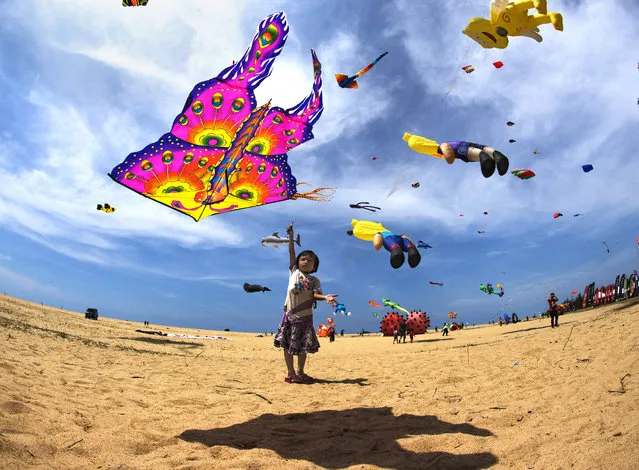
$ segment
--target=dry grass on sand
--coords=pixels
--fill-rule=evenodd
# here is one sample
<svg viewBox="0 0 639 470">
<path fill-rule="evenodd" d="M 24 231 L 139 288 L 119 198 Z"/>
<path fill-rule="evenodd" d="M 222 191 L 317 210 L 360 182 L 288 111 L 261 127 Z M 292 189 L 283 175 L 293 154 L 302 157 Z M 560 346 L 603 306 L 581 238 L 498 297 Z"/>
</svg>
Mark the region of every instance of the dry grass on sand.
<svg viewBox="0 0 639 470">
<path fill-rule="evenodd" d="M 547 318 L 505 326 L 485 326 L 451 333 L 447 338 L 433 332 L 418 336 L 413 344 L 392 345 L 392 338 L 349 336 L 323 342 L 319 353 L 310 357 L 307 372 L 319 379 L 312 385 L 286 384 L 282 352 L 272 347 L 272 338 L 246 333 L 227 333 L 170 328 L 169 332 L 231 336 L 234 341 L 208 341 L 150 336 L 134 332 L 142 324 L 105 318 L 85 320 L 85 316 L 0 295 L 0 460 L 2 469 L 48 468 L 65 469 L 303 469 L 320 468 L 469 469 L 492 468 L 551 469 L 639 469 L 638 357 L 639 351 L 639 303 L 632 300 L 560 317 L 560 328 L 551 330 Z"/>
</svg>

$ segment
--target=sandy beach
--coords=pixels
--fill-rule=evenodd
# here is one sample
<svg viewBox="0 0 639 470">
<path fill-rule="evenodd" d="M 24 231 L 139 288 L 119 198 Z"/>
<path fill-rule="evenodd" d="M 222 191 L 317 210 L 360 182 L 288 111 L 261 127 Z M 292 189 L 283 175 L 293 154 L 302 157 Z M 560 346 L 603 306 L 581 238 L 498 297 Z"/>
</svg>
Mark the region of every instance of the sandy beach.
<svg viewBox="0 0 639 470">
<path fill-rule="evenodd" d="M 334 344 L 322 337 L 320 353 L 309 357 L 307 372 L 319 380 L 310 385 L 286 384 L 282 352 L 272 346 L 272 337 L 246 333 L 193 330 L 110 319 L 86 320 L 83 315 L 0 295 L 0 466 L 4 469 L 45 468 L 68 469 L 307 469 L 318 468 L 469 469 L 492 468 L 541 469 L 635 469 L 639 463 L 639 302 L 632 300 L 561 316 L 559 329 L 551 329 L 547 318 L 503 326 L 484 326 L 453 332 L 447 338 L 433 332 L 416 336 L 414 344 L 392 344 L 392 338 L 377 335 L 337 337 Z M 167 333 L 228 336 L 232 342 L 161 337 L 135 333 L 135 329 L 160 330 Z"/>
</svg>

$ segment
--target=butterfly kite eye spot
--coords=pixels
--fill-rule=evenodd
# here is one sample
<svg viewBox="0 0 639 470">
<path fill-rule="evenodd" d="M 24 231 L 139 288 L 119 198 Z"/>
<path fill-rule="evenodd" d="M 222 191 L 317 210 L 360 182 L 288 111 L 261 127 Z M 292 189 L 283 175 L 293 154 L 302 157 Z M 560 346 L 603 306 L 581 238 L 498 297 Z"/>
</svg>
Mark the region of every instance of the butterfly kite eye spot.
<svg viewBox="0 0 639 470">
<path fill-rule="evenodd" d="M 193 161 L 194 157 L 194 154 L 190 152 L 189 152 L 185 154 L 183 160 L 185 164 L 189 164 Z"/>
<path fill-rule="evenodd" d="M 234 112 L 238 112 L 242 110 L 244 108 L 245 102 L 243 98 L 237 98 L 233 101 L 232 108 Z"/>
<path fill-rule="evenodd" d="M 133 180 L 136 179 L 136 175 L 135 174 L 130 172 L 126 172 L 125 177 L 125 179 L 129 180 Z"/>
<path fill-rule="evenodd" d="M 275 25 L 271 24 L 267 28 L 262 34 L 259 39 L 260 44 L 260 48 L 265 48 L 271 45 L 278 39 L 279 35 L 279 31 Z"/>
<path fill-rule="evenodd" d="M 149 171 L 153 169 L 153 167 L 152 163 L 148 160 L 144 160 L 141 165 L 142 170 L 145 171 Z"/>
<path fill-rule="evenodd" d="M 258 168 L 258 173 L 260 173 L 260 174 L 264 172 L 266 168 L 266 164 L 265 163 L 261 163 Z"/>
<path fill-rule="evenodd" d="M 196 193 L 194 197 L 194 201 L 198 203 L 202 203 L 206 197 L 206 191 L 200 191 Z"/>
<path fill-rule="evenodd" d="M 278 175 L 278 169 L 279 168 L 275 167 L 271 170 L 271 178 L 273 178 Z"/>
<path fill-rule="evenodd" d="M 273 119 L 273 123 L 277 124 L 281 124 L 283 121 L 282 117 L 278 114 L 279 115 L 275 115 Z"/>
<path fill-rule="evenodd" d="M 249 163 L 246 167 L 245 171 L 246 173 L 250 173 L 251 172 L 253 168 L 253 164 L 251 163 Z"/>
<path fill-rule="evenodd" d="M 215 170 L 215 167 L 212 165 L 207 168 L 208 173 L 209 173 L 213 174 Z"/>
<path fill-rule="evenodd" d="M 218 93 L 213 94 L 211 101 L 212 104 L 215 109 L 219 109 L 222 105 L 224 100 L 223 96 L 221 93 L 217 92 Z"/>
<path fill-rule="evenodd" d="M 290 136 L 294 134 L 295 130 L 293 129 L 288 129 L 284 131 L 284 133 L 286 136 Z"/>
<path fill-rule="evenodd" d="M 293 139 L 288 140 L 288 143 L 292 145 L 296 145 L 300 143 L 299 139 L 295 138 L 291 138 Z"/>
<path fill-rule="evenodd" d="M 208 159 L 207 157 L 203 157 L 198 160 L 198 167 L 203 168 L 207 165 L 208 161 Z"/>
<path fill-rule="evenodd" d="M 183 126 L 187 126 L 188 124 L 188 119 L 186 115 L 182 114 L 183 115 L 180 115 L 178 119 L 178 123 Z"/>
<path fill-rule="evenodd" d="M 166 151 L 163 153 L 162 160 L 163 163 L 168 165 L 169 164 L 174 160 L 174 156 L 172 152 L 170 151 Z"/>
<path fill-rule="evenodd" d="M 194 114 L 199 115 L 203 112 L 204 108 L 203 104 L 200 100 L 196 101 L 192 104 L 191 109 Z"/>
<path fill-rule="evenodd" d="M 250 66 L 247 70 L 248 73 L 253 73 L 255 70 L 255 68 L 251 66 L 251 68 Z"/>
</svg>

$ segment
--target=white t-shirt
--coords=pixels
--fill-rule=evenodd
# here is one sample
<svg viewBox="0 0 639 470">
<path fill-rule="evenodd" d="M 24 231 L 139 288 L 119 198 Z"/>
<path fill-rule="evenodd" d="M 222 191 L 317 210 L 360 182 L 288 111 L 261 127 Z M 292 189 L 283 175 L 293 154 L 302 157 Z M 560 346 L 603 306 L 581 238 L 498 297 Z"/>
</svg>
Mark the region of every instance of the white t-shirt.
<svg viewBox="0 0 639 470">
<path fill-rule="evenodd" d="M 309 274 L 304 274 L 297 267 L 291 268 L 287 293 L 284 306 L 285 311 L 289 311 L 302 303 L 313 299 L 315 293 L 322 295 L 321 283 L 318 278 Z M 292 317 L 302 318 L 313 314 L 312 304 L 311 306 L 295 313 Z"/>
</svg>

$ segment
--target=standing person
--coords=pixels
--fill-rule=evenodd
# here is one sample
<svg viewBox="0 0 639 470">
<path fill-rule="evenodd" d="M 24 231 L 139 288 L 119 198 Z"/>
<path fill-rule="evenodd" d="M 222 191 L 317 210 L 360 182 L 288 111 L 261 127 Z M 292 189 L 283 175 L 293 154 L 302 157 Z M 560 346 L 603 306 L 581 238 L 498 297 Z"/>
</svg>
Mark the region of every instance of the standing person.
<svg viewBox="0 0 639 470">
<path fill-rule="evenodd" d="M 410 343 L 413 343 L 414 335 L 414 330 L 412 329 L 409 330 Z"/>
<path fill-rule="evenodd" d="M 329 340 L 330 342 L 334 342 L 335 340 L 335 330 L 332 326 L 329 331 Z"/>
<path fill-rule="evenodd" d="M 449 325 L 450 324 L 446 323 L 442 326 L 442 336 L 448 336 L 449 330 Z"/>
<path fill-rule="evenodd" d="M 393 332 L 393 338 L 394 336 L 393 344 L 398 343 L 399 345 L 398 334 L 398 330 L 395 328 Z"/>
<path fill-rule="evenodd" d="M 554 292 L 552 292 L 547 300 L 549 307 L 548 312 L 551 319 L 551 328 L 558 327 L 558 318 L 559 314 L 557 306 L 558 299 Z"/>
<path fill-rule="evenodd" d="M 320 280 L 311 274 L 316 272 L 319 266 L 319 259 L 313 251 L 307 250 L 303 251 L 296 256 L 295 252 L 293 226 L 289 225 L 286 230 L 289 237 L 289 253 L 290 257 L 288 289 L 284 306 L 284 314 L 274 339 L 274 346 L 283 348 L 288 375 L 284 380 L 288 383 L 307 383 L 312 382 L 313 378 L 307 375 L 304 370 L 307 354 L 318 352 L 320 345 L 313 324 L 313 308 L 316 300 L 324 300 L 334 308 L 337 304 L 335 298 L 337 294 L 323 295 Z M 298 356 L 298 369 L 296 374 L 293 356 Z"/>
<path fill-rule="evenodd" d="M 403 322 L 400 324 L 399 335 L 400 335 L 398 343 L 399 341 L 400 343 L 403 338 L 403 343 L 407 342 L 406 341 L 406 336 L 407 330 L 405 322 Z"/>
</svg>

